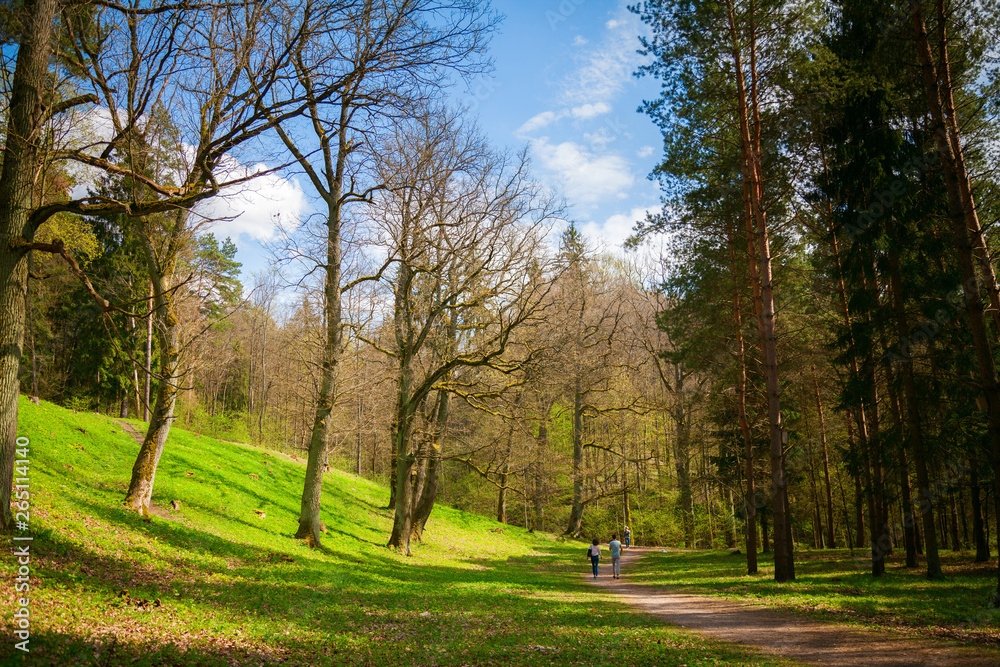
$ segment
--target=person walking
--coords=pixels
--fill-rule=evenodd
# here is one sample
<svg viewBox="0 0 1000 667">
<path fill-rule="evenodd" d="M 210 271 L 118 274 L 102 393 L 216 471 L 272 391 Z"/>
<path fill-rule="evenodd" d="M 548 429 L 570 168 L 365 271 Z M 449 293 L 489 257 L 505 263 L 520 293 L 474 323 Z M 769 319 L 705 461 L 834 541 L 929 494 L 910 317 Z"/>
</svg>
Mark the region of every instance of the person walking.
<svg viewBox="0 0 1000 667">
<path fill-rule="evenodd" d="M 613 534 L 609 544 L 611 559 L 613 574 L 613 578 L 620 579 L 620 567 L 622 543 L 617 538 L 617 534 Z"/>
<path fill-rule="evenodd" d="M 592 544 L 588 549 L 587 554 L 591 561 L 592 565 L 594 578 L 596 579 L 598 575 L 598 564 L 600 560 L 600 548 L 598 539 L 594 538 Z"/>
<path fill-rule="evenodd" d="M 624 531 L 624 544 L 625 548 L 629 548 L 631 539 L 631 532 L 628 526 L 625 526 Z"/>
</svg>

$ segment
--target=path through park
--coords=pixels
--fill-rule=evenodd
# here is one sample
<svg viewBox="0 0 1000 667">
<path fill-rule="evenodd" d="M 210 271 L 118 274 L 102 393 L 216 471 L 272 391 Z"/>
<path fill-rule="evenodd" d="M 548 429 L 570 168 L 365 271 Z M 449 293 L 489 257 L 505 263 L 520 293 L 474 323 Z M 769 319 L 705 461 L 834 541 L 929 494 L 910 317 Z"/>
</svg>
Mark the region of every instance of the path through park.
<svg viewBox="0 0 1000 667">
<path fill-rule="evenodd" d="M 627 574 L 630 563 L 637 561 L 648 549 L 634 548 L 626 551 L 623 560 L 623 579 L 614 580 L 610 575 L 610 564 L 602 564 L 601 577 L 594 581 L 587 573 L 588 580 L 621 596 L 627 603 L 668 623 L 702 632 L 716 639 L 734 643 L 758 646 L 765 651 L 814 665 L 835 665 L 896 666 L 929 665 L 945 667 L 996 667 L 1000 662 L 994 654 L 972 647 L 960 647 L 937 641 L 894 635 L 882 629 L 870 631 L 816 620 L 747 603 L 678 592 L 629 582 Z"/>
</svg>

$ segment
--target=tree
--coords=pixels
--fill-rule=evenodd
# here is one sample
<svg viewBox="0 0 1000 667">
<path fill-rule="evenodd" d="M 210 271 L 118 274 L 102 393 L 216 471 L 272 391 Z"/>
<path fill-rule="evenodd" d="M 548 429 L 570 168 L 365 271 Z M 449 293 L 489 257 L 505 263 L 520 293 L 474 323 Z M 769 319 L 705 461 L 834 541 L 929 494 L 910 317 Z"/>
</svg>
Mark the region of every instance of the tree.
<svg viewBox="0 0 1000 667">
<path fill-rule="evenodd" d="M 479 58 L 497 19 L 487 5 L 466 0 L 405 0 L 399 3 L 350 3 L 342 7 L 314 3 L 307 13 L 307 46 L 296 54 L 293 84 L 307 100 L 306 122 L 312 135 L 308 140 L 299 137 L 300 123 L 293 121 L 275 124 L 279 136 L 325 206 L 320 249 L 313 260 L 324 276 L 325 339 L 322 355 L 322 379 L 317 399 L 296 537 L 320 546 L 320 507 L 322 488 L 322 465 L 329 442 L 329 420 L 334 407 L 334 387 L 343 344 L 342 298 L 345 209 L 352 203 L 367 200 L 379 183 L 364 179 L 365 158 L 378 143 L 378 134 L 385 120 L 405 118 L 415 103 L 443 84 L 444 71 L 464 75 L 482 71 L 484 64 Z"/>
<path fill-rule="evenodd" d="M 923 15 L 923 2 L 911 2 L 911 14 L 915 35 L 915 44 L 923 76 L 927 105 L 932 121 L 930 131 L 934 137 L 940 158 L 947 196 L 949 219 L 955 254 L 962 281 L 963 299 L 977 361 L 980 388 L 985 399 L 994 470 L 995 516 L 1000 520 L 1000 406 L 1000 386 L 980 293 L 984 286 L 995 312 L 1000 311 L 1000 294 L 992 264 L 983 239 L 964 156 L 955 109 L 947 36 L 947 13 L 944 0 L 938 0 L 939 37 L 937 66 L 933 56 Z M 1000 561 L 998 561 L 997 585 L 992 598 L 993 605 L 1000 608 Z"/>
<path fill-rule="evenodd" d="M 0 364 L 0 444 L 0 477 L 9 476 L 16 430 L 17 373 L 22 354 L 27 257 L 33 249 L 62 255 L 79 275 L 83 274 L 62 243 L 36 244 L 33 239 L 40 224 L 59 212 L 100 215 L 125 212 L 135 217 L 166 213 L 175 216 L 175 229 L 185 225 L 190 207 L 254 175 L 231 168 L 236 149 L 280 120 L 300 112 L 302 100 L 271 94 L 296 46 L 279 27 L 295 20 L 275 21 L 276 3 L 164 3 L 156 6 L 103 4 L 98 6 L 67 4 L 52 0 L 26 2 L 9 106 L 10 110 L 0 183 L 0 301 L 4 304 L 0 336 L 6 343 Z M 127 198 L 87 197 L 51 202 L 31 202 L 31 184 L 43 160 L 48 161 L 73 162 L 132 181 Z M 183 170 L 151 169 L 147 159 L 153 137 L 142 137 L 160 114 L 172 118 L 179 128 L 178 138 L 185 145 Z M 99 104 L 88 119 L 99 117 L 107 132 L 95 138 L 82 132 L 68 137 L 67 145 L 43 147 L 39 141 L 50 122 L 86 104 Z M 60 38 L 60 64 L 72 77 L 76 95 L 69 97 L 52 85 L 49 67 L 57 33 Z M 9 526 L 8 485 L 2 485 L 3 524 Z M 139 466 L 150 490 L 156 464 Z M 148 449 L 166 433 L 158 427 L 147 434 Z M 91 295 L 105 311 L 112 306 L 96 292 Z M 145 493 L 129 495 L 137 507 L 142 505 Z M 77 126 L 84 126 L 87 116 L 76 115 Z"/>
<path fill-rule="evenodd" d="M 597 491 L 587 488 L 588 472 L 585 459 L 588 447 L 595 447 L 594 420 L 606 409 L 627 409 L 627 405 L 602 405 L 597 396 L 609 393 L 616 379 L 615 370 L 622 361 L 617 355 L 626 313 L 626 300 L 622 298 L 621 283 L 613 278 L 588 251 L 585 239 L 572 223 L 563 233 L 560 243 L 560 274 L 553 287 L 551 315 L 555 323 L 551 353 L 555 377 L 560 379 L 561 392 L 571 416 L 573 461 L 571 508 L 564 534 L 578 536 L 581 531 L 586 505 L 607 494 L 603 488 Z"/>
<path fill-rule="evenodd" d="M 419 452 L 412 444 L 421 408 L 434 392 L 451 392 L 474 404 L 480 395 L 453 373 L 459 369 L 489 367 L 509 372 L 515 363 L 506 356 L 513 331 L 538 314 L 547 284 L 522 279 L 542 259 L 540 253 L 544 226 L 554 210 L 530 178 L 525 154 L 512 155 L 493 151 L 473 128 L 463 126 L 459 118 L 447 112 L 431 112 L 398 127 L 396 135 L 384 148 L 382 181 L 387 187 L 376 196 L 372 217 L 381 226 L 391 270 L 392 317 L 393 335 L 385 353 L 394 359 L 397 370 L 391 439 L 395 457 L 394 525 L 388 545 L 409 554 L 413 528 L 414 486 L 412 476 Z M 436 418 L 448 407 L 439 403 Z"/>
<path fill-rule="evenodd" d="M 784 450 L 786 433 L 782 420 L 771 243 L 776 216 L 781 216 L 784 199 L 780 183 L 787 182 L 785 159 L 779 147 L 783 130 L 766 103 L 783 99 L 791 64 L 803 56 L 803 41 L 792 38 L 811 20 L 815 9 L 809 2 L 800 6 L 775 0 L 715 3 L 690 3 L 659 0 L 642 3 L 633 10 L 652 28 L 652 36 L 643 40 L 643 53 L 654 58 L 639 70 L 664 81 L 661 98 L 645 103 L 644 109 L 664 131 L 666 146 L 687 150 L 687 156 L 677 165 L 666 162 L 657 170 L 669 192 L 680 200 L 692 176 L 700 170 L 697 158 L 716 152 L 713 162 L 735 166 L 738 176 L 724 194 L 739 193 L 746 246 L 745 256 L 757 324 L 757 338 L 763 366 L 769 430 L 771 476 L 775 537 L 775 580 L 784 581 L 795 579 Z"/>
</svg>

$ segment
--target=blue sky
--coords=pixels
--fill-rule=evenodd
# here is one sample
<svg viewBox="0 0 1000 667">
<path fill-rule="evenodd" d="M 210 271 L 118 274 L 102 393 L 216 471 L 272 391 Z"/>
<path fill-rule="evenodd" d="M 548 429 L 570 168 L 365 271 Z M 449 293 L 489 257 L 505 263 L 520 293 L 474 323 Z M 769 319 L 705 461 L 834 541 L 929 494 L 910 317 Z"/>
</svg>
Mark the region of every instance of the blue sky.
<svg viewBox="0 0 1000 667">
<path fill-rule="evenodd" d="M 479 122 L 495 144 L 514 147 L 529 145 L 536 176 L 565 197 L 572 217 L 593 242 L 611 246 L 619 245 L 646 210 L 659 208 L 658 186 L 646 178 L 660 157 L 662 141 L 658 130 L 646 116 L 635 111 L 642 101 L 657 96 L 657 83 L 649 78 L 637 79 L 632 75 L 640 63 L 638 36 L 643 27 L 636 16 L 627 11 L 625 2 L 610 0 L 493 0 L 494 7 L 507 16 L 498 35 L 492 41 L 495 76 L 474 81 L 463 97 L 479 115 Z"/>
<path fill-rule="evenodd" d="M 636 52 L 642 25 L 621 0 L 494 0 L 493 7 L 506 16 L 490 47 L 495 69 L 492 77 L 481 77 L 451 90 L 456 101 L 468 106 L 494 145 L 517 149 L 528 145 L 535 175 L 547 186 L 565 198 L 569 214 L 594 247 L 613 251 L 629 234 L 635 222 L 659 207 L 658 186 L 646 178 L 661 155 L 662 138 L 651 120 L 635 111 L 644 99 L 656 97 L 658 85 L 652 79 L 632 76 L 642 59 Z M 266 266 L 266 256 L 258 240 L 270 237 L 276 213 L 290 219 L 309 209 L 305 180 L 272 175 L 255 182 L 249 192 L 212 204 L 213 214 L 236 217 L 212 226 L 217 236 L 232 236 L 238 244 L 245 286 L 250 287 L 252 274 Z"/>
</svg>

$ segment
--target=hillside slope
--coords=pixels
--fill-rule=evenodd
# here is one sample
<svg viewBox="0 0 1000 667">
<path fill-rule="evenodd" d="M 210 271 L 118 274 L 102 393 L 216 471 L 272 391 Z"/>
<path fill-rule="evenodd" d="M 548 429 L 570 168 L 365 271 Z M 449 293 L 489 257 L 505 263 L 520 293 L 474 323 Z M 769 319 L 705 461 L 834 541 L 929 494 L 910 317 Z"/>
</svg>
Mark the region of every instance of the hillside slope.
<svg viewBox="0 0 1000 667">
<path fill-rule="evenodd" d="M 153 520 L 148 523 L 121 506 L 137 446 L 132 431 L 142 432 L 144 425 L 22 401 L 19 432 L 30 441 L 27 475 L 31 495 L 29 529 L 14 534 L 32 541 L 6 539 L 6 573 L 18 568 L 11 549 L 30 544 L 29 593 L 4 585 L 4 609 L 15 610 L 21 595 L 28 595 L 30 653 L 14 649 L 15 638 L 0 647 L 4 664 L 63 665 L 439 664 L 444 665 L 529 664 L 591 664 L 594 659 L 615 657 L 636 664 L 776 664 L 743 651 L 710 644 L 613 605 L 608 594 L 585 584 L 583 547 L 443 507 L 436 508 L 414 557 L 406 558 L 384 547 L 391 525 L 387 489 L 340 471 L 326 475 L 323 500 L 327 553 L 311 550 L 291 537 L 296 525 L 304 464 L 289 457 L 173 429 L 157 473 Z"/>
</svg>

